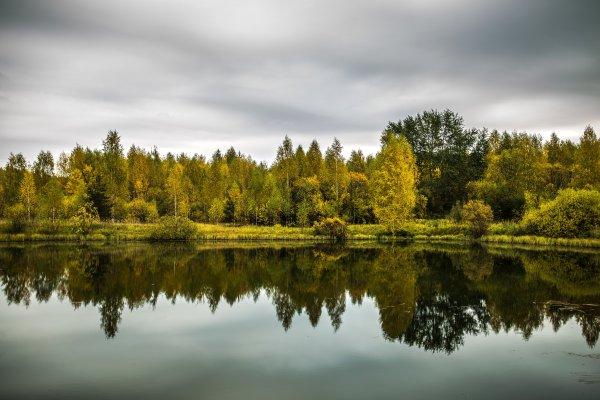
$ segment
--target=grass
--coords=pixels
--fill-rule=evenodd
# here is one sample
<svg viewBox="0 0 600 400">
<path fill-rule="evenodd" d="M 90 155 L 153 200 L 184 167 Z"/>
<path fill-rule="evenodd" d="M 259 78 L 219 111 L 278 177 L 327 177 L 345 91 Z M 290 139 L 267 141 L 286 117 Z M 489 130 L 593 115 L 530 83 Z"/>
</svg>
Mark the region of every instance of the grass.
<svg viewBox="0 0 600 400">
<path fill-rule="evenodd" d="M 0 241 L 6 242 L 77 241 L 105 241 L 109 242 L 132 241 L 149 241 L 156 224 L 122 223 L 101 222 L 94 225 L 90 233 L 82 238 L 73 233 L 72 225 L 65 220 L 53 225 L 46 221 L 33 224 L 22 233 L 9 233 L 9 224 L 5 221 L 0 221 Z M 385 228 L 379 224 L 353 225 L 348 226 L 348 241 L 389 241 L 394 240 L 424 242 L 444 242 L 467 243 L 471 242 L 465 226 L 446 219 L 435 219 L 433 220 L 417 220 L 408 222 L 401 228 L 407 238 L 393 238 L 385 234 Z M 264 226 L 245 225 L 241 226 L 226 224 L 208 224 L 198 223 L 196 240 L 201 241 L 308 241 L 312 242 L 327 241 L 325 237 L 314 235 L 312 228 L 306 227 Z M 481 242 L 491 245 L 575 247 L 600 248 L 600 238 L 578 238 L 574 239 L 527 236 L 520 233 L 517 225 L 513 223 L 495 223 L 490 228 L 488 235 L 481 238 Z"/>
</svg>

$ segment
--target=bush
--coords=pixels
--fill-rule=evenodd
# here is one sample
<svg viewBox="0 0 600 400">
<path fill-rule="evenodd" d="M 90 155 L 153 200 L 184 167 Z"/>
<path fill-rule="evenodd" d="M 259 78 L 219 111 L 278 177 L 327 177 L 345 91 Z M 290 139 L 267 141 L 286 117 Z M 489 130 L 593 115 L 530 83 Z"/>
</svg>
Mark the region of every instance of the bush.
<svg viewBox="0 0 600 400">
<path fill-rule="evenodd" d="M 94 208 L 84 207 L 80 207 L 76 212 L 74 216 L 70 218 L 72 225 L 71 230 L 72 228 L 73 233 L 81 237 L 89 234 L 92 230 L 94 226 L 99 220 L 98 214 Z"/>
<path fill-rule="evenodd" d="M 128 207 L 129 203 L 124 202 L 126 201 L 119 200 L 115 202 L 110 210 L 111 214 L 111 220 L 117 221 L 121 222 L 126 220 L 128 216 Z"/>
<path fill-rule="evenodd" d="M 27 227 L 28 223 L 28 216 L 27 211 L 24 205 L 20 203 L 18 203 L 6 209 L 6 216 L 9 221 L 9 228 L 10 233 L 20 233 L 24 231 Z"/>
<path fill-rule="evenodd" d="M 448 215 L 448 218 L 452 220 L 456 223 L 460 223 L 462 220 L 462 205 L 460 202 L 456 202 L 451 209 Z"/>
<path fill-rule="evenodd" d="M 128 219 L 135 222 L 145 223 L 157 221 L 158 217 L 158 212 L 155 203 L 150 203 L 145 201 L 141 199 L 135 199 L 127 204 L 127 211 Z"/>
<path fill-rule="evenodd" d="M 348 235 L 348 231 L 347 226 L 345 222 L 338 218 L 332 217 L 334 218 L 326 218 L 314 224 L 314 231 L 315 235 L 327 236 L 332 240 L 338 242 L 342 242 L 346 240 Z"/>
<path fill-rule="evenodd" d="M 485 203 L 479 200 L 470 200 L 462 206 L 461 214 L 462 222 L 466 224 L 471 235 L 475 238 L 479 238 L 486 234 L 489 227 L 493 220 L 493 213 L 491 207 Z"/>
<path fill-rule="evenodd" d="M 592 190 L 581 190 L 567 189 L 560 191 L 554 200 L 544 203 L 537 209 L 528 211 L 523 218 L 521 224 L 526 232 L 532 234 L 550 237 L 561 237 L 565 238 L 584 237 L 590 237 L 596 230 L 600 229 L 600 192 Z"/>
<path fill-rule="evenodd" d="M 38 222 L 35 229 L 36 233 L 43 234 L 58 234 L 64 228 L 65 224 L 63 221 L 57 220 L 46 219 Z"/>
<path fill-rule="evenodd" d="M 389 230 L 385 229 L 380 231 L 376 233 L 377 238 L 380 239 L 394 238 L 403 239 L 410 239 L 414 238 L 415 234 L 408 229 L 403 228 L 399 228 L 394 231 Z"/>
<path fill-rule="evenodd" d="M 196 238 L 197 233 L 197 229 L 194 222 L 185 217 L 180 217 L 168 216 L 160 219 L 156 227 L 151 231 L 151 239 L 158 241 L 177 241 L 192 240 Z"/>
</svg>

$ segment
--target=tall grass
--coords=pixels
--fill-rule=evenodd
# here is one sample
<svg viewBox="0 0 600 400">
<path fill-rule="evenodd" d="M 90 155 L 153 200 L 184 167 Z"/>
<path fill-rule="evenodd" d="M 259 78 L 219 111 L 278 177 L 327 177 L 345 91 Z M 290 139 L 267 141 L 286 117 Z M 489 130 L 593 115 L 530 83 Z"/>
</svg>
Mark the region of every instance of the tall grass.
<svg viewBox="0 0 600 400">
<path fill-rule="evenodd" d="M 9 222 L 0 221 L 0 241 L 7 242 L 48 241 L 106 241 L 110 242 L 129 241 L 152 241 L 152 235 L 158 225 L 154 223 L 120 223 L 100 222 L 95 224 L 89 234 L 82 238 L 74 234 L 71 222 L 63 221 L 52 223 L 48 221 L 38 221 L 28 225 L 23 233 L 10 233 Z M 312 242 L 327 241 L 328 237 L 315 235 L 311 227 L 261 226 L 247 225 L 241 226 L 226 224 L 195 224 L 197 232 L 195 237 L 199 241 L 305 241 Z M 578 238 L 570 239 L 523 235 L 516 223 L 496 223 L 491 226 L 488 234 L 479 240 L 484 243 L 493 244 L 600 248 L 600 238 Z M 399 240 L 422 242 L 447 242 L 464 243 L 471 242 L 465 226 L 446 219 L 418 220 L 405 223 L 401 229 L 407 233 L 406 237 Z M 368 225 L 348 225 L 348 240 L 356 242 L 363 241 L 395 241 L 399 239 L 388 234 L 382 225 L 372 224 Z"/>
</svg>

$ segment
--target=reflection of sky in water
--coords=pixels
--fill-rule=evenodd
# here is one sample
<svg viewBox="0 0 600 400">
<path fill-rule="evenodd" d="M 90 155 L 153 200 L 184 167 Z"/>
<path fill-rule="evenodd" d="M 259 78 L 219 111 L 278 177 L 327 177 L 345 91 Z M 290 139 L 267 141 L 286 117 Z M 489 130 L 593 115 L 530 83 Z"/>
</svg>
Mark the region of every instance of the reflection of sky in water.
<svg viewBox="0 0 600 400">
<path fill-rule="evenodd" d="M 5 298 L 0 295 L 0 397 L 27 395 L 38 397 L 110 397 L 137 396 L 147 398 L 441 398 L 483 397 L 488 398 L 596 398 L 600 391 L 600 359 L 580 356 L 594 353 L 582 339 L 580 327 L 572 320 L 555 332 L 548 321 L 526 342 L 519 333 L 513 332 L 465 337 L 464 346 L 450 355 L 440 352 L 434 353 L 383 339 L 379 321 L 379 313 L 372 299 L 365 298 L 362 305 L 353 305 L 348 297 L 340 329 L 335 333 L 324 311 L 322 321 L 313 329 L 305 313 L 295 315 L 290 329 L 286 333 L 274 314 L 272 302 L 263 292 L 256 303 L 249 297 L 231 306 L 223 301 L 212 315 L 207 304 L 186 302 L 179 298 L 174 305 L 161 295 L 155 309 L 146 304 L 132 311 L 124 309 L 118 335 L 108 341 L 99 327 L 97 307 L 83 306 L 76 310 L 66 301 L 60 302 L 54 294 L 48 303 L 32 302 L 27 309 L 21 305 L 7 305 Z"/>
</svg>

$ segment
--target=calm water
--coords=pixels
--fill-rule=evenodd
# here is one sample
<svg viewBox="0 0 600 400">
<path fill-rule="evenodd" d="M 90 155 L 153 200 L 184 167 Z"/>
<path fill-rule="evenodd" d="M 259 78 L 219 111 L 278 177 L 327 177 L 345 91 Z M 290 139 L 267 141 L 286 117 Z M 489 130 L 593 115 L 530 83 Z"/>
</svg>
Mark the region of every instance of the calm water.
<svg viewBox="0 0 600 400">
<path fill-rule="evenodd" d="M 597 346 L 600 329 L 600 253 L 494 250 L 426 246 L 338 248 L 324 247 L 248 247 L 226 248 L 204 245 L 195 246 L 130 244 L 113 246 L 38 245 L 0 247 L 0 398 L 158 398 L 256 399 L 499 398 L 600 398 L 600 351 Z"/>
</svg>

